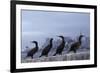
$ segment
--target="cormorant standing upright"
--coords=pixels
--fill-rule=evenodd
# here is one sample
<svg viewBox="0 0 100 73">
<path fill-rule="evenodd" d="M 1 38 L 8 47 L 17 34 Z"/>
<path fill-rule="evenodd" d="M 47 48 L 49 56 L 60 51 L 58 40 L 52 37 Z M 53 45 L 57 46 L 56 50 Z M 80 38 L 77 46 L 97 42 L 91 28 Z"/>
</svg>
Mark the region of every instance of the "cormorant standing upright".
<svg viewBox="0 0 100 73">
<path fill-rule="evenodd" d="M 38 42 L 36 41 L 32 41 L 33 44 L 34 42 L 36 46 L 33 48 L 28 52 L 26 57 L 31 57 L 33 60 L 33 56 L 38 50 Z"/>
<path fill-rule="evenodd" d="M 61 44 L 57 47 L 56 53 L 52 56 L 55 56 L 56 54 L 60 54 L 58 55 L 62 54 L 62 52 L 65 46 L 65 41 L 63 36 L 57 36 L 60 37 L 62 40 Z"/>
<path fill-rule="evenodd" d="M 41 56 L 40 54 L 40 58 L 42 56 L 48 56 L 48 54 L 52 47 L 52 43 L 53 39 L 53 38 L 50 39 L 50 43 L 43 49 Z"/>
<path fill-rule="evenodd" d="M 81 45 L 82 41 L 81 40 L 83 36 L 84 35 L 80 35 L 77 42 L 73 43 L 70 48 L 68 52 L 68 54 L 71 50 L 72 51 L 75 53 L 76 53 L 76 51 Z"/>
</svg>

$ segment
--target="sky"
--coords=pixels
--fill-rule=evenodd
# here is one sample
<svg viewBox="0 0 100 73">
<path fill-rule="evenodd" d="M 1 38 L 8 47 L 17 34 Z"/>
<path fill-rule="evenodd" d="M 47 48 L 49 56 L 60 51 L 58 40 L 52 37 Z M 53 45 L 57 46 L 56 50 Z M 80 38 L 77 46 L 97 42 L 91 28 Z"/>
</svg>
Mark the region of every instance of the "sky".
<svg viewBox="0 0 100 73">
<path fill-rule="evenodd" d="M 88 13 L 68 12 L 60 12 L 46 11 L 42 11 L 22 10 L 21 12 L 21 16 L 22 20 L 21 18 L 22 22 L 21 20 L 22 25 L 21 23 L 22 29 L 22 48 L 25 48 L 25 46 L 32 46 L 30 47 L 34 46 L 30 43 L 31 40 L 35 40 L 38 41 L 40 46 L 42 46 L 42 45 L 45 41 L 46 38 L 51 37 L 49 38 L 53 37 L 56 38 L 56 36 L 61 35 L 66 36 L 70 36 L 72 37 L 77 36 L 81 33 L 80 32 L 87 36 L 91 35 L 90 34 L 90 14 Z"/>
</svg>

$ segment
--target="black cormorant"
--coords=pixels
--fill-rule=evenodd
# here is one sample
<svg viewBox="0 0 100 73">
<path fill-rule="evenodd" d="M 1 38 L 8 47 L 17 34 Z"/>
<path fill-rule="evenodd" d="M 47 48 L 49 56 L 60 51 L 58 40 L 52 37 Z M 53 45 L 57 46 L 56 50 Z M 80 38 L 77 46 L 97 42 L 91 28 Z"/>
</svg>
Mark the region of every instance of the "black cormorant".
<svg viewBox="0 0 100 73">
<path fill-rule="evenodd" d="M 43 49 L 41 56 L 40 54 L 40 58 L 42 56 L 48 56 L 48 54 L 52 47 L 52 43 L 53 39 L 53 38 L 50 39 L 50 43 Z"/>
<path fill-rule="evenodd" d="M 62 54 L 62 52 L 65 46 L 65 41 L 63 36 L 57 36 L 60 37 L 62 40 L 61 44 L 57 47 L 56 53 L 52 56 L 55 56 L 57 54 Z"/>
<path fill-rule="evenodd" d="M 73 43 L 70 48 L 68 52 L 69 53 L 71 51 L 73 51 L 75 54 L 77 50 L 81 45 L 82 41 L 81 40 L 83 36 L 84 35 L 80 35 L 77 42 Z"/>
<path fill-rule="evenodd" d="M 26 57 L 31 57 L 33 60 L 33 56 L 38 50 L 38 42 L 36 41 L 32 41 L 33 44 L 34 42 L 36 46 L 33 48 L 28 52 Z"/>
</svg>

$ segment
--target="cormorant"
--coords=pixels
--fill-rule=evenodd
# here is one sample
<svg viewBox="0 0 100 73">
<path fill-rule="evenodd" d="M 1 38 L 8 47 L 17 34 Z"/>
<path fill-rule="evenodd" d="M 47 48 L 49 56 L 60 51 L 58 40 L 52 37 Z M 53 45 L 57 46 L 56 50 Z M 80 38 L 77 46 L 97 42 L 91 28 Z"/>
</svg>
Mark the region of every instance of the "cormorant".
<svg viewBox="0 0 100 73">
<path fill-rule="evenodd" d="M 33 56 L 38 50 L 38 42 L 36 41 L 32 41 L 33 44 L 34 42 L 36 46 L 33 48 L 28 52 L 26 57 L 31 57 L 33 60 Z"/>
<path fill-rule="evenodd" d="M 52 56 L 55 56 L 57 54 L 62 54 L 63 48 L 64 50 L 65 42 L 64 37 L 62 36 L 57 36 L 60 37 L 62 40 L 61 44 L 57 47 L 56 53 Z"/>
<path fill-rule="evenodd" d="M 68 52 L 68 54 L 71 50 L 72 51 L 75 53 L 76 53 L 76 51 L 81 45 L 82 41 L 81 40 L 83 36 L 84 35 L 80 35 L 77 42 L 73 43 L 70 48 Z"/>
<path fill-rule="evenodd" d="M 43 49 L 41 56 L 40 54 L 40 58 L 42 56 L 48 56 L 48 54 L 52 47 L 52 43 L 53 39 L 53 38 L 50 39 L 50 43 Z"/>
</svg>

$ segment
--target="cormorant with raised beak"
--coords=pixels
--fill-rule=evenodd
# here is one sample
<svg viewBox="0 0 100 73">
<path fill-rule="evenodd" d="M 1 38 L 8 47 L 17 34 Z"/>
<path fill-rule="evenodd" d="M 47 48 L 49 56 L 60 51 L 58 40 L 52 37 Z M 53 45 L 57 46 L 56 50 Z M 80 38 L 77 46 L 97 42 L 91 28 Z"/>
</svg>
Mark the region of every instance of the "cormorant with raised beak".
<svg viewBox="0 0 100 73">
<path fill-rule="evenodd" d="M 73 43 L 70 48 L 68 52 L 68 53 L 72 51 L 73 51 L 75 54 L 77 50 L 81 45 L 82 41 L 81 40 L 83 36 L 81 33 L 80 35 L 77 42 Z"/>
<path fill-rule="evenodd" d="M 65 46 L 65 41 L 63 36 L 57 36 L 60 37 L 62 40 L 61 44 L 57 47 L 56 53 L 52 56 L 55 56 L 56 54 L 60 54 L 58 55 L 62 54 L 62 52 Z"/>
<path fill-rule="evenodd" d="M 52 44 L 53 38 L 50 38 L 50 42 L 43 50 L 41 56 L 40 54 L 40 58 L 42 56 L 46 56 L 47 57 L 50 50 L 51 50 L 52 46 Z"/>
<path fill-rule="evenodd" d="M 38 42 L 37 41 L 33 41 L 31 42 L 35 44 L 35 47 L 33 48 L 28 52 L 26 57 L 31 57 L 33 60 L 33 56 L 38 50 Z"/>
</svg>

